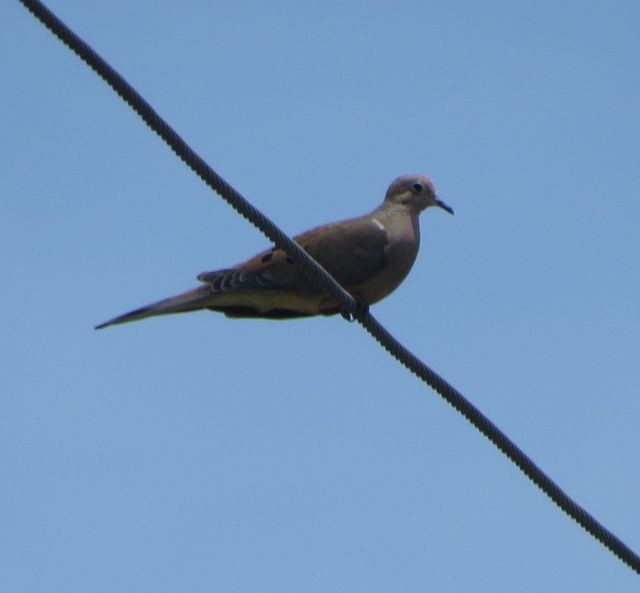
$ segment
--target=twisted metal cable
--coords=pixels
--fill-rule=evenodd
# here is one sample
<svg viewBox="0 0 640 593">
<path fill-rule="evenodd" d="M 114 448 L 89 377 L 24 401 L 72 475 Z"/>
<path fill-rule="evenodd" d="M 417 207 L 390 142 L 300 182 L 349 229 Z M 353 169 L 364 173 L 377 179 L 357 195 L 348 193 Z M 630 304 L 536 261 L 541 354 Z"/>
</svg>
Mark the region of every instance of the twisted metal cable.
<svg viewBox="0 0 640 593">
<path fill-rule="evenodd" d="M 312 284 L 342 305 L 345 316 L 355 318 L 378 343 L 403 365 L 430 386 L 484 435 L 562 510 L 634 571 L 640 575 L 640 557 L 622 541 L 573 500 L 488 418 L 458 391 L 399 342 L 313 259 L 298 245 L 224 180 L 198 155 L 186 143 L 125 80 L 86 43 L 73 32 L 38 0 L 19 0 L 27 9 L 107 82 L 118 95 L 138 113 L 148 126 L 162 138 L 181 160 L 238 212 L 261 231 L 277 246 L 284 248 Z"/>
<path fill-rule="evenodd" d="M 633 570 L 640 575 L 640 557 L 629 547 L 569 496 L 540 468 L 503 432 L 488 418 L 458 391 L 399 342 L 375 319 L 370 315 L 359 321 L 384 349 L 418 377 L 429 385 L 460 413 L 478 430 L 484 435 L 507 457 L 541 490 L 565 513 Z"/>
<path fill-rule="evenodd" d="M 176 155 L 233 208 L 258 229 L 277 246 L 284 248 L 312 284 L 322 288 L 324 292 L 341 304 L 346 314 L 355 314 L 358 309 L 357 301 L 338 284 L 321 265 L 307 255 L 305 251 L 260 211 L 250 203 L 211 168 L 153 108 L 141 95 L 90 46 L 70 29 L 54 14 L 39 1 L 24 1 L 23 3 L 46 27 L 96 72 L 144 121 L 151 130 L 157 133 Z"/>
</svg>

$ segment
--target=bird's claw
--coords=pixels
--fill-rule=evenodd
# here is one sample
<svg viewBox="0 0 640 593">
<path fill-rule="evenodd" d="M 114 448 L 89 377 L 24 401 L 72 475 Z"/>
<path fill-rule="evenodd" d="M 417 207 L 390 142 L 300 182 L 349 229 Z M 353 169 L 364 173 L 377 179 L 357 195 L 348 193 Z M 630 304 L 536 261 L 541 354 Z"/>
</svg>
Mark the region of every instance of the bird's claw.
<svg viewBox="0 0 640 593">
<path fill-rule="evenodd" d="M 362 298 L 356 295 L 352 295 L 356 303 L 356 309 L 355 313 L 349 312 L 346 308 L 341 310 L 341 316 L 349 322 L 353 322 L 358 319 L 362 319 L 368 314 L 369 310 L 369 305 L 362 300 Z"/>
</svg>

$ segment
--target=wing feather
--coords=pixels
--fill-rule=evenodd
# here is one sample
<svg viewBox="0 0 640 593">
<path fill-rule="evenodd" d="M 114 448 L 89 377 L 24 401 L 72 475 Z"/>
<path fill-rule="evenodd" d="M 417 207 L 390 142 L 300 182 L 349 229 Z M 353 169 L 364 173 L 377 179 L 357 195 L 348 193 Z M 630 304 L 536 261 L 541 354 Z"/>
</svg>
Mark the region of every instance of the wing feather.
<svg viewBox="0 0 640 593">
<path fill-rule="evenodd" d="M 297 236 L 293 238 L 332 275 L 343 286 L 348 289 L 364 282 L 383 268 L 386 262 L 389 239 L 386 230 L 371 217 L 367 216 L 338 223 L 322 226 Z M 304 290 L 308 283 L 293 264 L 293 260 L 282 249 L 272 248 L 233 268 L 202 273 L 197 278 L 202 282 L 210 284 L 214 292 L 249 292 L 265 290 Z M 313 288 L 309 287 L 309 292 L 316 292 Z"/>
</svg>

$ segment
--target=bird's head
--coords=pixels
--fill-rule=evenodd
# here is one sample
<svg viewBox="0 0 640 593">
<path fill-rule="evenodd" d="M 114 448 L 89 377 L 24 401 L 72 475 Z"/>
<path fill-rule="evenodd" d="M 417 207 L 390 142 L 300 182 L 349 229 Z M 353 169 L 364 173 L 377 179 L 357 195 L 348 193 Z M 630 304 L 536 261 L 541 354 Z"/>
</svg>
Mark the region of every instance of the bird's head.
<svg viewBox="0 0 640 593">
<path fill-rule="evenodd" d="M 385 198 L 385 203 L 405 205 L 418 213 L 431 206 L 438 206 L 453 215 L 453 209 L 438 198 L 432 183 L 428 178 L 420 175 L 411 174 L 399 177 L 392 182 L 387 191 Z"/>
</svg>

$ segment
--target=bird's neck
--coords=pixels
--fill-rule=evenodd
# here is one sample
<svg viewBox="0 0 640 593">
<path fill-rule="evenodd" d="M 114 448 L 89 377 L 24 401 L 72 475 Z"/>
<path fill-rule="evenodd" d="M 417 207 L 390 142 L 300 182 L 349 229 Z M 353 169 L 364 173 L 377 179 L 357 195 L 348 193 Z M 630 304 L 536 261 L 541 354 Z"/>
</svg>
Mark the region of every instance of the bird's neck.
<svg viewBox="0 0 640 593">
<path fill-rule="evenodd" d="M 415 226 L 417 226 L 419 213 L 415 211 L 415 209 L 408 205 L 389 202 L 384 202 L 375 212 L 385 217 L 402 216 L 410 217 Z"/>
</svg>

